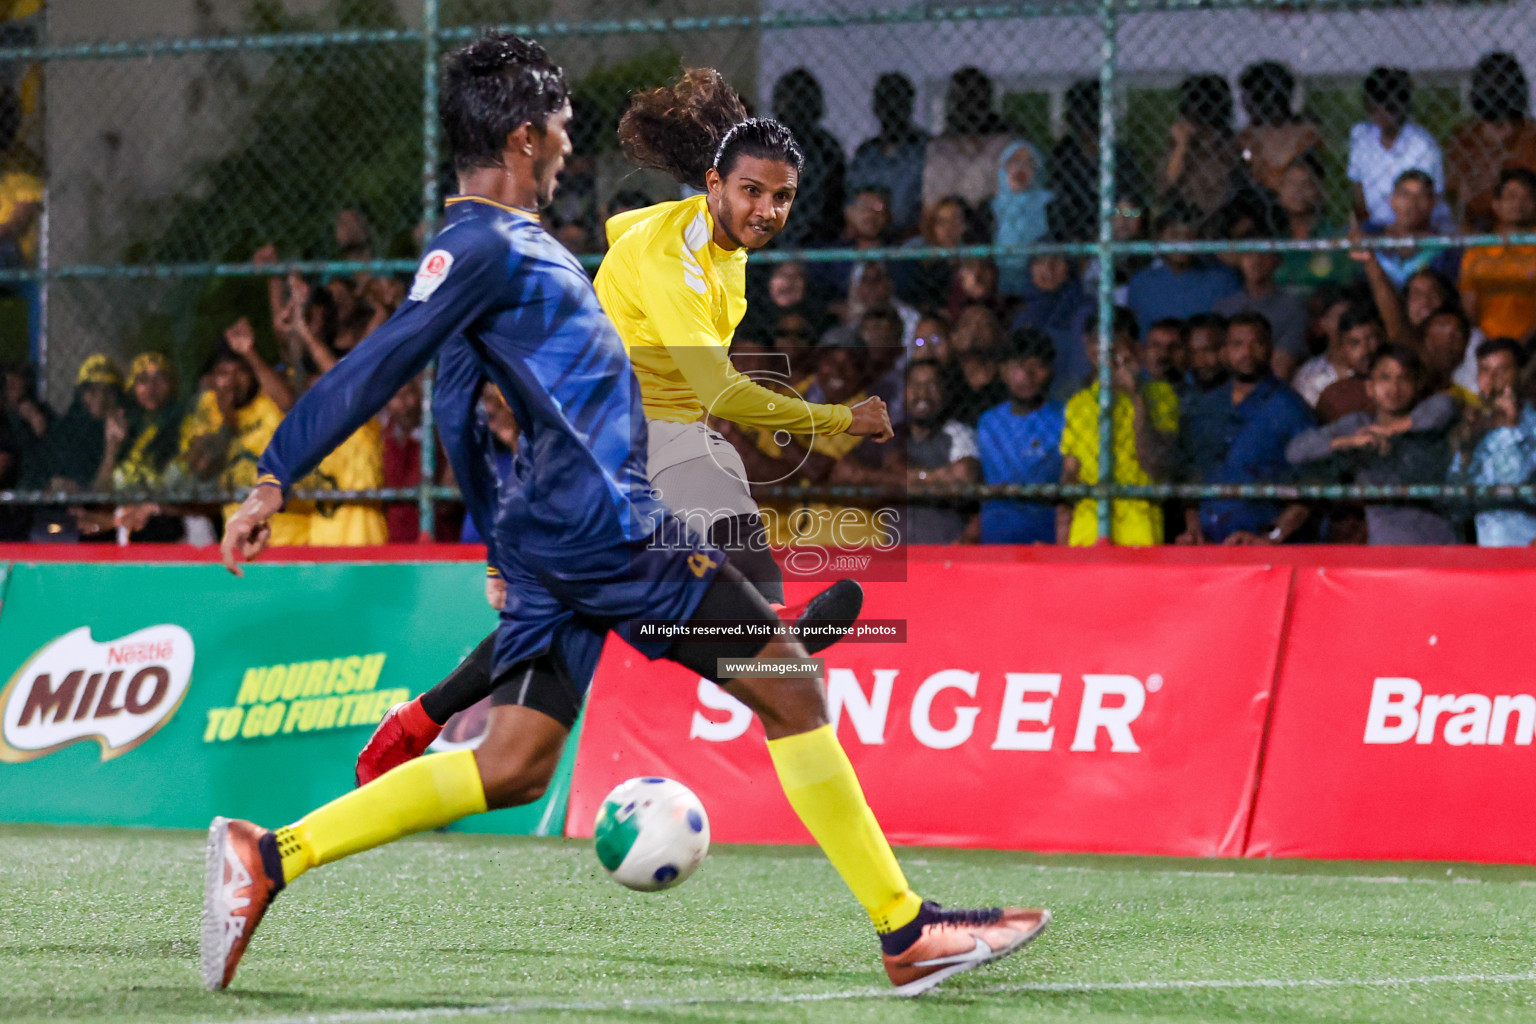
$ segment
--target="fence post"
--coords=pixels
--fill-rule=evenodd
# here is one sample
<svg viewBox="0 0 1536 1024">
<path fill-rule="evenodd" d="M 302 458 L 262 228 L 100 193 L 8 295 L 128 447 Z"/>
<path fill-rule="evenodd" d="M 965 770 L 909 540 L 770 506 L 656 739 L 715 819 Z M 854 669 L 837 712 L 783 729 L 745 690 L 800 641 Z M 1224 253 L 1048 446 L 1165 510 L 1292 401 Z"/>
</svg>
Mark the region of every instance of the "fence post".
<svg viewBox="0 0 1536 1024">
<path fill-rule="evenodd" d="M 429 243 L 437 230 L 440 201 L 438 185 L 439 145 L 438 99 L 439 0 L 423 0 L 423 88 L 422 127 L 423 147 L 422 214 L 425 227 L 423 243 Z M 435 509 L 434 496 L 436 457 L 435 422 L 433 402 L 435 359 L 424 373 L 423 381 L 420 462 L 420 478 L 418 487 L 419 541 L 425 543 L 435 540 Z"/>
<path fill-rule="evenodd" d="M 1117 57 L 1117 14 L 1114 0 L 1103 0 L 1100 13 L 1103 36 L 1101 43 L 1100 87 L 1098 244 L 1095 258 L 1098 265 L 1097 307 L 1098 311 L 1098 478 L 1095 486 L 1098 538 L 1100 542 L 1112 542 L 1112 511 L 1111 490 L 1115 483 L 1115 461 L 1113 443 L 1113 405 L 1115 398 L 1113 386 L 1112 345 L 1114 326 L 1114 284 L 1113 222 L 1116 171 L 1115 68 Z"/>
<path fill-rule="evenodd" d="M 51 281 L 48 272 L 51 262 L 51 230 L 52 172 L 54 161 L 50 159 L 50 128 L 51 122 L 49 97 L 50 63 L 40 60 L 41 97 L 40 102 L 41 137 L 38 141 L 44 186 L 42 208 L 39 219 L 39 241 L 36 258 L 40 276 L 31 283 L 31 293 L 28 299 L 29 358 L 36 368 L 36 382 L 33 399 L 42 399 L 46 393 L 48 379 L 50 291 Z M 41 10 L 41 32 L 37 43 L 45 48 L 51 45 L 49 7 L 45 2 Z"/>
</svg>

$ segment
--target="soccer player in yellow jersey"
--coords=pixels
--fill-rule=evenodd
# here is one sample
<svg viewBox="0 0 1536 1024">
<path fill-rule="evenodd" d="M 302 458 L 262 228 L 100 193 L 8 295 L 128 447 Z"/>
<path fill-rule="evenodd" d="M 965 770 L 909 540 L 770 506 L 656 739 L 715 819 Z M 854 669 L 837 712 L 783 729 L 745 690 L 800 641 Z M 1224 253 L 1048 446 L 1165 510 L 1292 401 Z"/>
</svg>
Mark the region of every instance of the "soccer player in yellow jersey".
<svg viewBox="0 0 1536 1024">
<path fill-rule="evenodd" d="M 746 309 L 745 272 L 748 253 L 769 243 L 786 226 L 804 157 L 788 129 L 776 121 L 749 117 L 740 99 L 715 69 L 688 69 L 676 84 L 637 95 L 618 125 L 624 154 L 641 167 L 663 171 L 703 194 L 616 215 L 606 223 L 610 248 L 594 280 L 599 300 L 621 336 L 639 381 L 648 428 L 648 465 L 651 479 L 670 509 L 720 547 L 771 602 L 783 605 L 782 575 L 769 550 L 764 524 L 749 490 L 746 469 L 732 444 L 705 424 L 708 415 L 772 432 L 823 438 L 846 433 L 887 441 L 893 433 L 884 401 L 874 397 L 854 405 L 812 404 L 762 386 L 736 370 L 728 359 L 730 343 Z"/>
</svg>

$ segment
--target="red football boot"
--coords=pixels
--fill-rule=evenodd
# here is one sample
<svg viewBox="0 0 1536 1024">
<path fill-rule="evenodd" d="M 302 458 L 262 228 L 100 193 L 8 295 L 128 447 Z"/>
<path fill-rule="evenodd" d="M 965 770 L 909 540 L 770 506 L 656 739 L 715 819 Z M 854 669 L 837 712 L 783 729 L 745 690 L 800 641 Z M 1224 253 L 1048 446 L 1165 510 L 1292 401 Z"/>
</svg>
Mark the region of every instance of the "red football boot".
<svg viewBox="0 0 1536 1024">
<path fill-rule="evenodd" d="M 411 701 L 395 705 L 385 715 L 359 755 L 356 764 L 356 784 L 360 787 L 399 765 L 422 755 L 442 731 L 442 726 L 433 721 L 424 710 L 419 697 Z"/>
</svg>

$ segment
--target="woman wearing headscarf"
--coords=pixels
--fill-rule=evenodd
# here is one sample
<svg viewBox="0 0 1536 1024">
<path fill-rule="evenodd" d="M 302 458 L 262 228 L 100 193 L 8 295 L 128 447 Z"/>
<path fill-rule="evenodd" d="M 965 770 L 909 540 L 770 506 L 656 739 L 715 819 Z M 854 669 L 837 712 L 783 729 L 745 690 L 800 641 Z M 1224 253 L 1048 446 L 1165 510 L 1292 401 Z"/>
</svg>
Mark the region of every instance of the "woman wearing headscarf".
<svg viewBox="0 0 1536 1024">
<path fill-rule="evenodd" d="M 32 458 L 22 468 L 21 487 L 58 492 L 103 490 L 109 487 L 111 474 L 127 431 L 125 418 L 119 405 L 122 377 L 117 365 L 106 355 L 98 354 L 86 358 L 78 371 L 74 396 L 68 411 L 55 423 Z M 72 541 L 78 539 L 82 525 L 86 531 L 99 532 L 99 523 L 81 523 L 81 513 L 56 506 L 38 507 L 32 529 L 32 538 L 39 541 Z"/>
<path fill-rule="evenodd" d="M 165 355 L 153 352 L 136 356 L 129 370 L 126 438 L 110 477 L 113 491 L 147 491 L 173 486 L 182 473 L 176 459 L 181 447 L 181 428 L 187 409 L 177 398 L 177 382 L 173 366 Z M 159 505 L 141 504 L 119 508 L 118 521 L 130 528 L 132 541 L 171 542 L 183 539 L 185 528 L 181 516 L 163 514 Z"/>
<path fill-rule="evenodd" d="M 24 469 L 26 487 L 53 490 L 91 490 L 98 483 L 108 486 L 117 454 L 126 435 L 126 422 L 119 405 L 122 379 L 118 366 L 107 355 L 95 354 L 84 360 L 78 372 L 74 396 L 70 407 L 50 431 L 43 447 L 42 456 Z"/>
<path fill-rule="evenodd" d="M 1046 180 L 1045 167 L 1039 151 L 1028 142 L 1019 141 L 1010 144 L 1002 153 L 998 170 L 998 188 L 991 202 L 995 226 L 995 244 L 1002 246 L 1026 245 L 1045 236 L 1049 228 L 1048 209 L 1055 193 L 1044 187 Z M 1027 257 L 1002 257 L 997 263 L 999 276 L 998 291 L 1004 295 L 1015 296 L 1022 295 L 1029 278 Z"/>
</svg>

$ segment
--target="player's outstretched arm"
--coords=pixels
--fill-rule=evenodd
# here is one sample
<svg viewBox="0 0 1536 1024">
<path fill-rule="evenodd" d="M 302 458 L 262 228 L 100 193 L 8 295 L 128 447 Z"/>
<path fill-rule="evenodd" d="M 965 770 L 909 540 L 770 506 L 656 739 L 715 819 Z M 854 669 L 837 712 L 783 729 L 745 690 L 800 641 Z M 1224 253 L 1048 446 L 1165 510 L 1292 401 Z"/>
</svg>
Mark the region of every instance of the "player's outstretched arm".
<svg viewBox="0 0 1536 1024">
<path fill-rule="evenodd" d="M 272 515 L 281 510 L 283 499 L 280 488 L 264 484 L 253 488 L 237 512 L 227 520 L 221 551 L 223 563 L 230 573 L 238 577 L 244 576 L 240 563 L 253 560 L 266 548 L 271 536 L 269 521 Z"/>
<path fill-rule="evenodd" d="M 507 275 L 506 243 L 497 237 L 480 237 L 447 247 L 441 238 L 424 260 L 409 297 L 396 313 L 328 372 L 296 403 L 276 431 L 258 463 L 258 483 L 273 483 L 285 491 L 310 473 L 322 459 L 376 414 L 399 389 L 416 376 L 447 341 L 462 332 L 499 300 Z"/>
</svg>

